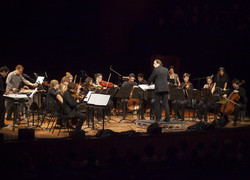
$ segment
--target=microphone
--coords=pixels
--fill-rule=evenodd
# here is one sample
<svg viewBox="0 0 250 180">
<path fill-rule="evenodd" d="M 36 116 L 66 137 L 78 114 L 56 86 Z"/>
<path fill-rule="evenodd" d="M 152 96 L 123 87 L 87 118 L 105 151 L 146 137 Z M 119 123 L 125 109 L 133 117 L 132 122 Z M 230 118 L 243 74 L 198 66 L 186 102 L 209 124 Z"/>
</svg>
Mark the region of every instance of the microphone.
<svg viewBox="0 0 250 180">
<path fill-rule="evenodd" d="M 35 71 L 33 74 L 34 74 L 37 79 L 38 75 Z"/>
</svg>

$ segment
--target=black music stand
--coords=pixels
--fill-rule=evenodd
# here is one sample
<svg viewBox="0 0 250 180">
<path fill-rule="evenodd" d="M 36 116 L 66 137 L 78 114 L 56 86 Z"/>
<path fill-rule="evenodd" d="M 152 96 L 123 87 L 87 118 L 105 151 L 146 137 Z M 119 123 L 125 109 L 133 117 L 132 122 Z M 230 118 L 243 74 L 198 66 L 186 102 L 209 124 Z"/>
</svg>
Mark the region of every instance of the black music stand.
<svg viewBox="0 0 250 180">
<path fill-rule="evenodd" d="M 185 100 L 185 96 L 183 91 L 184 90 L 180 88 L 176 88 L 172 87 L 171 89 L 170 87 L 170 100 Z"/>
<path fill-rule="evenodd" d="M 200 91 L 196 89 L 188 89 L 186 90 L 187 92 L 188 99 L 192 100 L 191 101 L 191 106 L 193 109 L 193 120 L 194 120 L 196 119 L 195 112 L 197 109 L 197 104 L 196 102 L 202 100 L 201 91 Z M 196 104 L 196 105 L 193 106 L 193 102 L 194 100 Z M 188 112 L 190 113 L 190 111 Z M 188 115 L 190 116 L 190 114 Z"/>
<path fill-rule="evenodd" d="M 203 99 L 204 101 L 213 102 L 214 100 L 211 90 L 206 88 L 204 88 L 201 90 L 203 97 Z"/>
<path fill-rule="evenodd" d="M 108 88 L 102 91 L 101 90 L 101 94 L 107 94 L 111 96 L 110 99 L 112 99 L 115 95 L 118 89 L 117 87 L 108 87 Z M 116 122 L 118 121 L 111 119 L 111 114 L 109 118 L 106 122 L 110 123 L 108 122 L 112 120 Z"/>
<path fill-rule="evenodd" d="M 102 110 L 102 114 L 103 122 L 102 128 L 104 131 L 105 119 L 105 115 L 104 110 L 107 106 L 110 98 L 110 95 L 102 94 L 92 93 L 90 96 L 90 97 L 87 102 L 87 106 L 95 108 L 100 108 Z"/>
</svg>

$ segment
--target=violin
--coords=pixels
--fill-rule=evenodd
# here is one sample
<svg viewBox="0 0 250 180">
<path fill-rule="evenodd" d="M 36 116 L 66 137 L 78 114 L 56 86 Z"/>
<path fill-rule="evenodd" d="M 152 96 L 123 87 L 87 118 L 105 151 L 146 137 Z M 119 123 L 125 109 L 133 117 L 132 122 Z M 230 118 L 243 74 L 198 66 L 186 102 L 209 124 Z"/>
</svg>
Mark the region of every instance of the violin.
<svg viewBox="0 0 250 180">
<path fill-rule="evenodd" d="M 232 94 L 231 92 L 228 98 L 224 98 L 228 101 L 226 103 L 222 105 L 221 109 L 220 109 L 223 114 L 229 115 L 233 113 L 235 108 L 235 105 L 241 106 L 237 103 L 239 101 L 240 97 L 238 93 L 235 93 L 233 90 Z M 240 86 L 245 83 L 244 79 L 239 85 Z"/>
<path fill-rule="evenodd" d="M 44 81 L 44 85 L 48 87 L 50 87 L 50 83 L 49 83 L 46 81 Z"/>
<path fill-rule="evenodd" d="M 181 87 L 184 88 L 185 86 L 185 89 L 189 89 L 189 88 L 191 84 L 189 80 L 187 83 L 183 83 L 185 84 Z"/>
<path fill-rule="evenodd" d="M 102 81 L 100 84 L 101 86 L 106 87 L 114 87 L 114 84 L 110 82 L 107 82 L 103 80 Z"/>
</svg>

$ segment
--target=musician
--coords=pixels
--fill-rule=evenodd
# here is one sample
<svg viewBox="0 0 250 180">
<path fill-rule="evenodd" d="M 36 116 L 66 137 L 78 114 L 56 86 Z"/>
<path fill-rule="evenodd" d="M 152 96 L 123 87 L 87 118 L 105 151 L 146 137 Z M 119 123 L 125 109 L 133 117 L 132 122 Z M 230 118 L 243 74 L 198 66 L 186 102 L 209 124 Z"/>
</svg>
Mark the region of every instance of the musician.
<svg viewBox="0 0 250 180">
<path fill-rule="evenodd" d="M 71 82 L 73 81 L 70 81 L 70 77 L 68 76 L 64 76 L 61 80 L 61 84 L 67 85 Z"/>
<path fill-rule="evenodd" d="M 227 87 L 229 80 L 228 76 L 225 71 L 225 68 L 224 67 L 220 67 L 218 72 L 215 77 L 215 79 L 216 87 L 220 88 L 225 91 L 227 88 Z"/>
<path fill-rule="evenodd" d="M 180 85 L 181 83 L 180 82 L 178 74 L 177 75 L 174 71 L 174 66 L 170 66 L 169 71 L 169 80 L 168 78 L 169 85 L 181 86 Z"/>
<path fill-rule="evenodd" d="M 94 84 L 99 87 L 103 87 L 101 85 L 101 83 L 103 79 L 103 77 L 101 73 L 96 73 L 94 76 L 95 80 Z"/>
<path fill-rule="evenodd" d="M 73 76 L 70 72 L 66 72 L 66 77 L 68 78 L 69 82 L 73 82 Z"/>
<path fill-rule="evenodd" d="M 143 99 L 140 100 L 141 106 L 141 108 L 139 113 L 140 115 L 140 119 L 145 119 L 144 115 L 146 108 L 146 101 Z M 139 85 L 143 84 L 147 84 L 147 82 L 144 78 L 144 75 L 141 73 L 140 72 L 137 76 L 138 83 Z"/>
<path fill-rule="evenodd" d="M 169 86 L 168 83 L 168 73 L 169 73 L 167 68 L 163 67 L 161 60 L 157 59 L 155 59 L 153 63 L 154 69 L 148 81 L 148 83 L 149 85 L 154 82 L 155 84 L 155 91 L 154 89 L 155 95 L 155 103 L 156 117 L 156 121 L 159 122 L 161 118 L 162 113 L 160 105 L 160 101 L 162 100 L 164 108 L 165 108 L 165 117 L 164 121 L 169 122 L 170 120 L 169 110 L 168 101 Z"/>
<path fill-rule="evenodd" d="M 141 73 L 140 72 L 137 76 L 138 83 L 139 85 L 142 84 L 148 84 L 146 80 L 144 79 L 144 75 Z"/>
<path fill-rule="evenodd" d="M 63 113 L 69 118 L 72 120 L 72 123 L 76 124 L 76 128 L 75 131 L 78 132 L 81 130 L 82 125 L 87 118 L 87 116 L 86 115 L 82 113 L 77 111 L 76 109 L 77 103 L 72 96 L 72 95 L 74 92 L 76 87 L 75 83 L 70 82 L 67 89 L 63 95 L 63 105 L 62 110 L 63 108 Z"/>
<path fill-rule="evenodd" d="M 235 106 L 234 113 L 234 121 L 233 126 L 237 126 L 237 122 L 240 110 L 245 109 L 246 107 L 247 101 L 246 92 L 244 88 L 240 86 L 240 81 L 237 79 L 233 79 L 232 82 L 233 89 L 232 87 L 229 92 L 228 93 L 228 94 L 223 95 L 223 97 L 227 98 L 227 96 L 228 96 L 232 93 L 237 93 L 240 97 L 239 101 L 235 104 L 234 108 Z"/>
<path fill-rule="evenodd" d="M 59 111 L 61 106 L 63 103 L 62 93 L 61 95 L 59 91 L 58 92 L 59 86 L 59 82 L 56 80 L 51 80 L 50 83 L 50 87 L 47 94 L 46 101 L 46 110 L 49 112 Z"/>
<path fill-rule="evenodd" d="M 172 102 L 174 111 L 175 113 L 175 117 L 176 115 L 177 119 L 181 119 L 181 121 L 184 121 L 185 106 L 190 103 L 191 103 L 191 100 L 188 99 L 187 94 L 185 90 L 188 89 L 193 89 L 193 85 L 192 84 L 189 80 L 190 74 L 186 73 L 183 74 L 183 78 L 184 82 L 179 86 L 184 90 L 184 92 L 186 99 L 184 100 L 175 100 Z M 181 110 L 181 114 L 180 115 L 179 110 Z"/>
<path fill-rule="evenodd" d="M 215 101 L 220 99 L 216 99 L 216 95 L 214 93 L 215 92 L 215 88 L 216 84 L 214 82 L 213 84 L 212 78 L 213 77 L 210 76 L 206 77 L 207 84 L 205 84 L 203 88 L 208 89 L 210 89 L 212 94 L 214 94 L 213 96 L 214 97 L 214 101 L 209 101 L 201 100 L 198 105 L 197 108 L 198 112 L 197 110 L 198 119 L 201 120 L 202 120 L 202 115 L 204 112 L 204 121 L 207 122 L 207 113 L 209 108 L 215 105 Z"/>
<path fill-rule="evenodd" d="M 127 94 L 128 89 L 131 93 L 131 90 L 134 89 L 132 88 L 138 84 L 135 82 L 135 75 L 134 73 L 130 73 L 129 76 L 129 77 L 128 81 L 125 81 L 122 85 L 123 90 L 124 88 L 124 94 Z M 123 98 L 121 102 L 122 102 L 123 110 L 123 118 L 120 120 L 122 120 L 126 119 L 127 105 L 129 99 L 127 98 Z"/>
<path fill-rule="evenodd" d="M 10 72 L 7 77 L 6 82 L 7 86 L 6 87 L 6 92 L 7 90 L 10 94 L 17 93 L 19 90 L 20 83 L 22 83 L 22 82 L 27 85 L 34 87 L 35 87 L 39 86 L 35 83 L 32 83 L 24 78 L 22 74 L 24 69 L 25 68 L 21 65 L 17 65 L 14 71 Z M 9 108 L 12 106 L 13 102 L 10 100 L 6 100 L 5 103 L 6 110 L 8 113 Z M 10 119 L 10 117 L 5 118 L 8 119 Z M 26 85 L 25 88 L 28 88 Z"/>
<path fill-rule="evenodd" d="M 4 86 L 5 86 L 4 83 L 3 78 L 6 77 L 9 72 L 9 68 L 5 66 L 4 66 L 0 68 L 0 128 L 6 127 L 5 123 L 4 122 L 5 110 L 4 99 L 3 95 L 6 93 L 7 93 Z"/>
</svg>

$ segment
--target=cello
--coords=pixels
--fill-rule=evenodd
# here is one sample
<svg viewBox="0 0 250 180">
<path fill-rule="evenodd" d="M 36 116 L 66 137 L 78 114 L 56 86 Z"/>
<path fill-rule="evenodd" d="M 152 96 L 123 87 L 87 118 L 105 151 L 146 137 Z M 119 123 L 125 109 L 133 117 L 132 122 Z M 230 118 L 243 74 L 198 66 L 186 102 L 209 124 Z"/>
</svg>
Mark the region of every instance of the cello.
<svg viewBox="0 0 250 180">
<path fill-rule="evenodd" d="M 233 113 L 235 109 L 235 105 L 241 106 L 237 103 L 239 101 L 240 97 L 238 93 L 235 93 L 233 90 L 232 94 L 231 92 L 228 98 L 224 98 L 226 99 L 226 103 L 222 105 L 221 109 L 220 109 L 223 114 L 229 115 Z M 246 82 L 243 79 L 242 82 L 238 85 L 240 86 Z"/>
<path fill-rule="evenodd" d="M 141 105 L 140 107 L 140 100 L 138 99 L 134 99 L 132 98 L 134 87 L 133 87 L 132 91 L 131 91 L 127 105 L 128 110 L 132 111 L 136 111 L 140 109 Z"/>
</svg>

